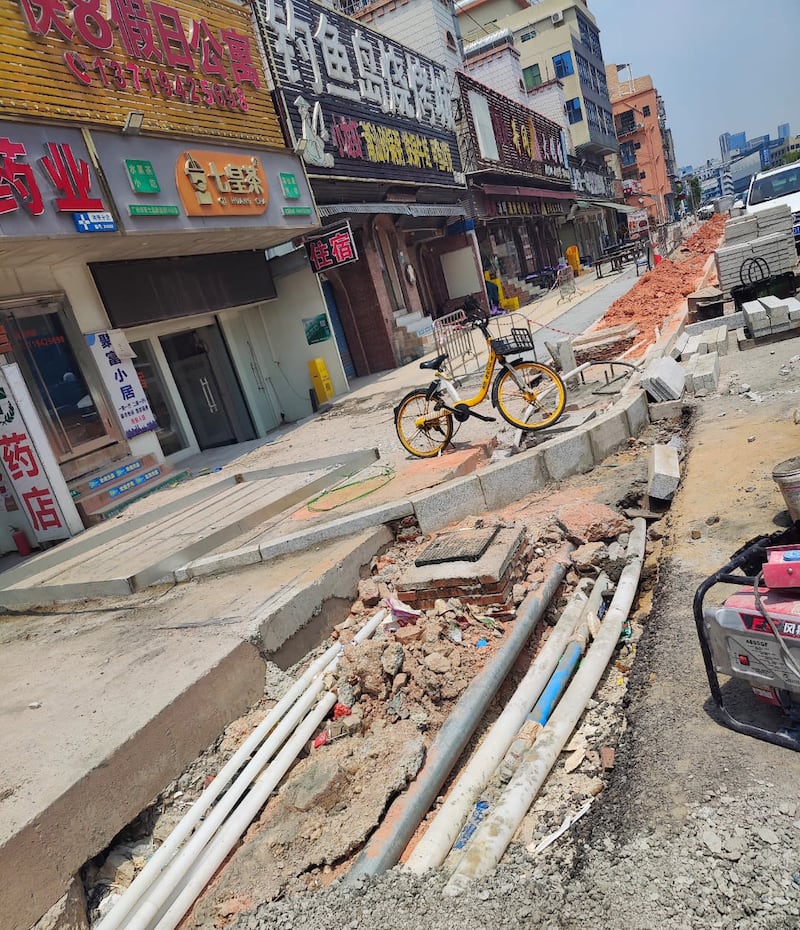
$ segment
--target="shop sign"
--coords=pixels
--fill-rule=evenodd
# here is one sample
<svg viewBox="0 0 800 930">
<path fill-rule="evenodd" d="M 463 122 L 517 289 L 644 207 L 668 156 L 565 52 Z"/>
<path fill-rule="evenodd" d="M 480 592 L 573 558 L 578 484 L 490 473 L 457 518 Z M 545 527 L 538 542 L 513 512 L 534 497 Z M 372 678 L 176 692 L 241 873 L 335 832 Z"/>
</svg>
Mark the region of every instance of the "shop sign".
<svg viewBox="0 0 800 930">
<path fill-rule="evenodd" d="M 637 236 L 643 232 L 648 232 L 649 228 L 649 217 L 646 209 L 642 209 L 628 214 L 627 218 L 628 232 L 631 237 Z"/>
<path fill-rule="evenodd" d="M 455 177 L 462 171 L 453 128 L 450 93 L 451 82 L 445 67 L 313 0 L 254 0 L 257 17 L 269 50 L 281 97 L 295 141 L 295 150 L 303 159 L 312 175 L 404 181 L 460 186 Z"/>
<path fill-rule="evenodd" d="M 323 234 L 306 239 L 305 246 L 310 264 L 315 273 L 319 274 L 332 269 L 359 260 L 355 241 L 349 223 L 340 227 L 327 231 Z"/>
<path fill-rule="evenodd" d="M 308 345 L 312 345 L 324 342 L 331 339 L 331 332 L 326 313 L 321 313 L 311 318 L 302 318 L 306 340 Z"/>
<path fill-rule="evenodd" d="M 166 132 L 190 132 L 202 136 L 239 138 L 280 146 L 284 145 L 259 56 L 247 6 L 223 0 L 175 0 L 174 4 L 131 0 L 0 0 L 0 12 L 5 28 L 0 41 L 0 97 L 7 110 L 21 117 L 34 112 L 40 118 L 98 123 L 122 129 L 130 112 L 142 113 L 142 128 Z"/>
<path fill-rule="evenodd" d="M 117 227 L 112 214 L 108 212 L 82 212 L 72 214 L 76 230 L 80 233 L 111 232 L 116 231 Z"/>
<path fill-rule="evenodd" d="M 5 122 L 0 124 L 0 232 L 4 235 L 14 234 L 19 235 L 89 232 L 89 225 L 104 222 L 98 217 L 109 216 L 82 138 L 79 131 Z"/>
<path fill-rule="evenodd" d="M 541 211 L 543 215 L 555 216 L 564 214 L 565 210 L 563 204 L 558 201 L 543 201 L 541 207 Z"/>
<path fill-rule="evenodd" d="M 298 158 L 286 150 L 277 153 L 249 146 L 196 148 L 182 140 L 145 137 L 129 137 L 118 133 L 94 132 L 92 139 L 103 175 L 114 201 L 119 207 L 118 225 L 124 232 L 150 233 L 155 226 L 160 231 L 217 230 L 243 228 L 282 229 L 299 236 L 318 226 L 309 184 Z M 159 188 L 158 192 L 132 192 L 129 161 L 150 168 Z M 280 196 L 286 185 L 292 197 Z M 298 209 L 284 212 L 282 208 L 289 205 Z"/>
<path fill-rule="evenodd" d="M 85 335 L 87 344 L 97 365 L 127 439 L 158 428 L 150 407 L 141 382 L 134 366 L 125 337 L 119 329 Z"/>
<path fill-rule="evenodd" d="M 45 432 L 17 364 L 0 367 L 0 457 L 6 479 L 5 484 L 10 485 L 37 541 L 41 542 L 65 539 L 84 529 L 46 437 Z"/>
<path fill-rule="evenodd" d="M 155 193 L 160 193 L 160 186 L 151 161 L 139 159 L 126 159 L 125 163 L 132 190 L 136 193 L 142 194 Z"/>
<path fill-rule="evenodd" d="M 466 128 L 471 138 L 472 164 L 466 166 L 468 171 L 492 168 L 502 168 L 530 176 L 569 183 L 570 173 L 567 163 L 562 129 L 558 125 L 530 109 L 462 74 L 457 74 L 460 97 L 459 103 L 466 119 Z"/>
<path fill-rule="evenodd" d="M 246 153 L 239 154 L 230 152 L 187 150 L 177 161 L 175 174 L 178 193 L 186 213 L 190 216 L 263 214 L 267 210 L 268 196 L 268 186 L 260 158 Z"/>
<path fill-rule="evenodd" d="M 497 215 L 506 216 L 531 216 L 540 211 L 534 207 L 539 205 L 536 205 L 531 201 L 496 201 L 495 207 Z"/>
</svg>

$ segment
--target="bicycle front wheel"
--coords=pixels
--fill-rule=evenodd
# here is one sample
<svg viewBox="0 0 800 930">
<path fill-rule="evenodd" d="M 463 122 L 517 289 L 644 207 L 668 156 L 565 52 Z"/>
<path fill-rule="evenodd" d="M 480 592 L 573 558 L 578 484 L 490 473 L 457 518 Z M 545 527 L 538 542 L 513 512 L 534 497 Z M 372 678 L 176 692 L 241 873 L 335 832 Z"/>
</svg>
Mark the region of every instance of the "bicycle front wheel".
<svg viewBox="0 0 800 930">
<path fill-rule="evenodd" d="M 562 414 L 566 403 L 566 391 L 560 376 L 549 366 L 534 361 L 518 361 L 510 364 L 513 371 L 504 368 L 494 382 L 492 394 L 493 403 L 505 420 L 513 426 L 525 430 L 538 430 L 553 425 Z"/>
<path fill-rule="evenodd" d="M 418 389 L 407 394 L 395 409 L 394 416 L 397 435 L 405 449 L 415 456 L 424 458 L 437 456 L 449 444 L 453 431 L 453 416 L 448 410 L 435 410 L 435 399 L 428 400 L 426 390 Z"/>
</svg>

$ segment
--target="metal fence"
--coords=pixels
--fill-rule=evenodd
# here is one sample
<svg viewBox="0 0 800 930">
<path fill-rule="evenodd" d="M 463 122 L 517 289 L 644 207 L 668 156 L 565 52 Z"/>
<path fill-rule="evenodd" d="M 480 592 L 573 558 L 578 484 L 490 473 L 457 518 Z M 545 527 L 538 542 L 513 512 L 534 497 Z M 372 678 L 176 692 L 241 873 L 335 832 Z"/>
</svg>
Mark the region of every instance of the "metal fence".
<svg viewBox="0 0 800 930">
<path fill-rule="evenodd" d="M 473 373 L 481 367 L 474 341 L 472 328 L 463 309 L 458 309 L 435 320 L 433 326 L 433 330 L 437 351 L 441 354 L 447 354 L 446 368 L 453 380 Z M 469 369 L 470 363 L 475 366 Z"/>
</svg>

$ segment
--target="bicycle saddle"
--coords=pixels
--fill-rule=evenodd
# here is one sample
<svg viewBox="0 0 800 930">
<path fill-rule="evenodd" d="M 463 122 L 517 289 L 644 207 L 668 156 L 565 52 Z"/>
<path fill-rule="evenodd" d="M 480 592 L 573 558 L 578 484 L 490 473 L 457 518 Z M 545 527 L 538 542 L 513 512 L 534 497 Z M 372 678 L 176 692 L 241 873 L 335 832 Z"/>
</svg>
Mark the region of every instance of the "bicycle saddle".
<svg viewBox="0 0 800 930">
<path fill-rule="evenodd" d="M 447 359 L 449 354 L 445 353 L 430 360 L 420 363 L 419 368 L 424 369 L 439 370 L 446 359 Z"/>
</svg>

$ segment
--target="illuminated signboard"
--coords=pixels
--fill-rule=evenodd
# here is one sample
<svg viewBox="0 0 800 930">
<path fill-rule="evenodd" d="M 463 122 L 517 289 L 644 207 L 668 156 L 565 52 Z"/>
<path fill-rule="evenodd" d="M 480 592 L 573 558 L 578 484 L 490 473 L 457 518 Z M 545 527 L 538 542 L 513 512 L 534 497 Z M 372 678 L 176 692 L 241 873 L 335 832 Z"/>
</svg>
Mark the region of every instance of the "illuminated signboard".
<svg viewBox="0 0 800 930">
<path fill-rule="evenodd" d="M 185 133 L 213 137 L 231 137 L 283 147 L 283 139 L 269 92 L 247 8 L 224 0 L 175 0 L 171 3 L 107 0 L 0 0 L 0 13 L 4 27 L 0 42 L 0 98 L 7 114 L 83 122 L 122 128 L 131 112 L 143 114 L 142 131 Z"/>
<path fill-rule="evenodd" d="M 472 150 L 474 163 L 465 167 L 469 171 L 492 169 L 512 172 L 556 182 L 562 187 L 568 187 L 571 177 L 567 162 L 561 127 L 537 113 L 459 73 L 457 77 Z"/>
<path fill-rule="evenodd" d="M 463 178 L 453 126 L 449 80 L 445 67 L 311 0 L 255 0 L 256 15 L 266 38 L 283 103 L 295 140 L 295 150 L 304 160 L 310 175 L 317 177 L 338 177 L 462 186 Z"/>
</svg>

